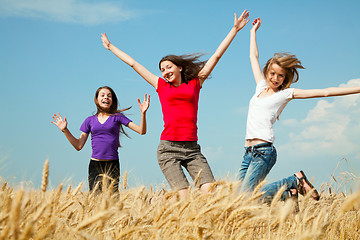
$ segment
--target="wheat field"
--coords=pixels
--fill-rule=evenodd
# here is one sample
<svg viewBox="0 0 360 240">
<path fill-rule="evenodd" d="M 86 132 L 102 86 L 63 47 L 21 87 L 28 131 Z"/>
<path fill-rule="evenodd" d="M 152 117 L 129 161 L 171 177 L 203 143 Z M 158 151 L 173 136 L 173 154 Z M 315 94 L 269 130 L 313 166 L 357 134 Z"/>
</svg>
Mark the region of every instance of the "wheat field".
<svg viewBox="0 0 360 240">
<path fill-rule="evenodd" d="M 43 173 L 43 179 L 41 189 L 37 190 L 24 190 L 20 187 L 15 188 L 0 179 L 1 183 L 0 198 L 1 209 L 0 214 L 0 239 L 155 239 L 332 239 L 360 239 L 360 191 L 348 195 L 340 192 L 332 193 L 329 186 L 322 186 L 320 201 L 316 202 L 308 196 L 304 197 L 299 196 L 298 203 L 298 212 L 294 201 L 281 202 L 279 193 L 269 205 L 261 204 L 257 199 L 263 194 L 257 190 L 251 195 L 236 194 L 236 182 L 218 180 L 213 186 L 213 192 L 206 195 L 200 193 L 197 189 L 192 189 L 188 199 L 184 201 L 173 201 L 176 197 L 176 193 L 167 192 L 162 189 L 155 190 L 151 188 L 141 187 L 127 189 L 126 174 L 123 178 L 119 196 L 115 196 L 105 189 L 98 195 L 91 194 L 87 191 L 82 191 L 82 183 L 75 187 L 68 186 L 65 190 L 61 185 L 53 189 L 48 189 L 48 161 L 45 162 Z M 167 200 L 149 204 L 149 198 L 159 196 Z"/>
</svg>

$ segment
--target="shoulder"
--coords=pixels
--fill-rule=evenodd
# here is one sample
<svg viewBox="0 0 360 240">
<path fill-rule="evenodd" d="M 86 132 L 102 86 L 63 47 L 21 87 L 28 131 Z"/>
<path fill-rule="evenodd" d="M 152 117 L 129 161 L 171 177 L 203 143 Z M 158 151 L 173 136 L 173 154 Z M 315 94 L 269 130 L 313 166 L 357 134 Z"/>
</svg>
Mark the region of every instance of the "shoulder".
<svg viewBox="0 0 360 240">
<path fill-rule="evenodd" d="M 115 120 L 120 122 L 124 124 L 124 125 L 128 125 L 126 124 L 130 122 L 133 120 L 131 120 L 126 116 L 122 113 L 120 112 L 121 113 L 117 113 L 113 115 L 112 115 L 115 119 Z"/>
<path fill-rule="evenodd" d="M 88 117 L 83 121 L 86 122 L 88 123 L 97 118 L 97 115 L 92 115 Z"/>
<path fill-rule="evenodd" d="M 117 113 L 113 114 L 112 113 L 111 117 L 116 119 L 120 119 L 126 116 L 122 113 L 120 112 Z"/>
<path fill-rule="evenodd" d="M 264 79 L 260 80 L 258 83 L 257 81 L 257 86 L 267 86 L 267 84 L 266 79 Z"/>
<path fill-rule="evenodd" d="M 199 78 L 197 77 L 198 78 L 194 78 L 188 81 L 187 84 L 191 85 L 195 87 L 201 88 L 201 86 Z"/>
<path fill-rule="evenodd" d="M 94 122 L 94 120 L 96 116 L 97 115 L 92 115 L 94 116 L 90 116 L 85 119 L 80 128 L 81 131 L 87 133 L 89 133 L 92 126 Z"/>
<path fill-rule="evenodd" d="M 267 89 L 267 83 L 265 79 L 263 79 L 258 82 L 257 83 L 256 88 L 256 92 L 264 90 L 266 87 Z"/>
<path fill-rule="evenodd" d="M 155 90 L 157 91 L 163 88 L 167 85 L 170 85 L 166 80 L 160 77 L 158 79 L 157 89 Z"/>
<path fill-rule="evenodd" d="M 161 85 L 169 84 L 166 80 L 160 77 L 158 79 L 158 86 Z"/>
<path fill-rule="evenodd" d="M 281 94 L 281 95 L 288 99 L 292 99 L 293 97 L 294 92 L 294 88 L 288 88 L 284 89 L 278 92 Z"/>
</svg>

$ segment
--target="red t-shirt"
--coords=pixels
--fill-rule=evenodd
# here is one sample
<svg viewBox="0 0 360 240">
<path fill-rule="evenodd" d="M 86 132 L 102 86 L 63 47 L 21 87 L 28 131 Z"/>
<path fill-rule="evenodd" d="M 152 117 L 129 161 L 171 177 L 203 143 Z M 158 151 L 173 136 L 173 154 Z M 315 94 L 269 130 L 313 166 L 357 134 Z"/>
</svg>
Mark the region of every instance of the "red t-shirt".
<svg viewBox="0 0 360 240">
<path fill-rule="evenodd" d="M 192 79 L 187 83 L 183 83 L 177 87 L 173 86 L 168 82 L 159 77 L 157 90 L 162 108 L 164 124 L 164 129 L 159 140 L 180 141 L 198 141 L 197 132 L 197 118 L 199 94 L 201 88 L 200 83 L 198 78 Z"/>
</svg>

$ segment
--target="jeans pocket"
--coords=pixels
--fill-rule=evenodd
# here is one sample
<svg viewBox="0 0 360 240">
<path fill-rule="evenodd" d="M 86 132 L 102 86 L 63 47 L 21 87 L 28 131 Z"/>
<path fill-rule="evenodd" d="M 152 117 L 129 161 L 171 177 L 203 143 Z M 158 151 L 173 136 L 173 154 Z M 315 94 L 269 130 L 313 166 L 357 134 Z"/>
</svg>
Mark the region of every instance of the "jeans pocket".
<svg viewBox="0 0 360 240">
<path fill-rule="evenodd" d="M 263 161 L 271 167 L 275 164 L 277 155 L 276 153 L 277 152 L 272 149 L 256 149 L 253 154 L 253 158 L 256 158 Z"/>
</svg>

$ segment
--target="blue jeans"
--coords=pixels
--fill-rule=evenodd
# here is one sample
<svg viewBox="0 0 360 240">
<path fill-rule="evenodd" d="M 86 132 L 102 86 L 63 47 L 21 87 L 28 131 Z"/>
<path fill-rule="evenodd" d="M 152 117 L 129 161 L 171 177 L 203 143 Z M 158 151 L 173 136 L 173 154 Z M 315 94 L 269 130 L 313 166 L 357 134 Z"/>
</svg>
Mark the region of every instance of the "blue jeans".
<svg viewBox="0 0 360 240">
<path fill-rule="evenodd" d="M 245 147 L 245 151 L 244 158 L 239 171 L 239 180 L 241 181 L 240 192 L 252 192 L 257 185 L 264 180 L 276 162 L 277 155 L 276 148 L 272 144 L 268 143 L 262 143 L 257 145 L 249 147 Z M 264 185 L 261 189 L 264 193 L 262 200 L 267 202 L 271 201 L 274 196 L 277 192 L 283 185 L 287 186 L 282 196 L 282 200 L 285 200 L 290 197 L 290 189 L 297 187 L 296 176 L 291 176 L 270 184 Z"/>
</svg>

